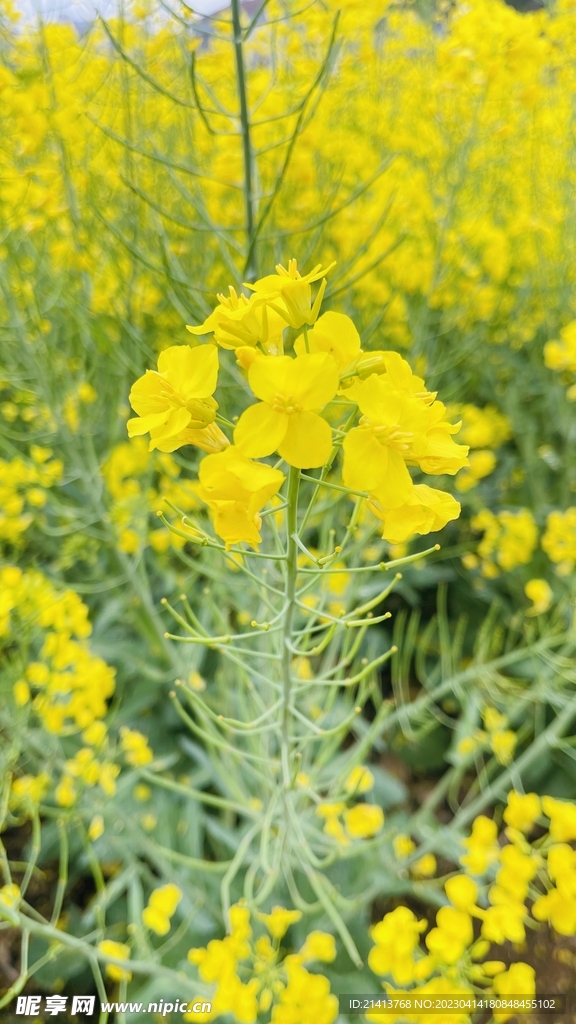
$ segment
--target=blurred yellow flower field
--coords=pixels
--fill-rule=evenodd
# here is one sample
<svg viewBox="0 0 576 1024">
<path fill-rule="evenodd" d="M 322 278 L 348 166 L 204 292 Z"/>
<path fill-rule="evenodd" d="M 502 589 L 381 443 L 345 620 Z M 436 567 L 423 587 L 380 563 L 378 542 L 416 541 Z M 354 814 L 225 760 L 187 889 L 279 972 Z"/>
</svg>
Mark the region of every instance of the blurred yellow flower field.
<svg viewBox="0 0 576 1024">
<path fill-rule="evenodd" d="M 382 1019 L 377 1000 L 393 1000 L 385 1019 L 424 1024 L 423 1001 L 436 1000 L 438 1024 L 512 1020 L 519 1011 L 538 1013 L 540 993 L 561 993 L 552 963 L 566 963 L 576 931 L 576 591 L 576 277 L 572 257 L 576 241 L 576 5 L 570 0 L 523 13 L 499 0 L 425 4 L 390 0 L 249 0 L 203 16 L 182 0 L 136 2 L 81 25 L 26 17 L 7 0 L 0 10 L 0 205 L 0 724 L 0 1009 L 7 1019 L 75 1019 L 84 1008 L 99 1024 L 178 1020 L 246 1024 L 313 1024 Z M 543 967 L 536 949 L 545 940 L 556 952 Z"/>
</svg>

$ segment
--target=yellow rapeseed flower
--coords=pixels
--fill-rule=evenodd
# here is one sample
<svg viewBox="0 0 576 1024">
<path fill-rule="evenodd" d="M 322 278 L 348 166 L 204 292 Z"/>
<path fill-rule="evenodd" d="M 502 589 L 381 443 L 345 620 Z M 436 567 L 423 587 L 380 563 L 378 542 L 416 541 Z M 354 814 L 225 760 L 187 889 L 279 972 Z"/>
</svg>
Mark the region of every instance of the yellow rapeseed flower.
<svg viewBox="0 0 576 1024">
<path fill-rule="evenodd" d="M 262 913 L 258 913 L 258 918 L 263 922 L 274 939 L 282 939 L 289 927 L 293 924 L 298 922 L 302 917 L 302 912 L 297 910 L 288 910 L 278 905 L 273 907 L 272 911 L 268 914 Z"/>
<path fill-rule="evenodd" d="M 130 948 L 128 945 L 111 940 L 105 940 L 98 943 L 97 949 L 106 957 L 113 957 L 122 960 L 128 960 L 130 957 Z M 107 976 L 116 981 L 130 980 L 132 976 L 131 972 L 125 968 L 115 964 L 107 963 L 105 970 Z"/>
<path fill-rule="evenodd" d="M 212 333 L 217 344 L 226 349 L 236 349 L 244 347 L 254 347 L 259 344 L 270 354 L 279 355 L 282 351 L 282 334 L 287 325 L 285 318 L 269 306 L 265 295 L 253 295 L 248 298 L 242 294 L 238 295 L 231 285 L 228 296 L 218 294 L 219 304 L 201 326 L 186 326 L 192 334 L 201 335 Z M 280 306 L 282 300 L 277 300 Z"/>
<path fill-rule="evenodd" d="M 212 396 L 216 388 L 218 371 L 218 351 L 214 345 L 206 345 L 193 348 L 187 345 L 167 347 L 158 357 L 158 371 L 148 371 L 133 384 L 130 394 L 130 403 L 138 417 L 127 421 L 128 435 L 132 437 L 150 433 L 150 449 L 171 452 L 186 444 L 192 444 L 208 452 L 221 451 L 229 442 L 214 422 L 218 405 Z"/>
<path fill-rule="evenodd" d="M 295 329 L 314 324 L 317 319 L 327 282 L 325 276 L 334 265 L 334 262 L 324 270 L 320 263 L 305 275 L 301 275 L 297 267 L 297 260 L 291 259 L 287 269 L 280 264 L 276 266 L 277 273 L 260 279 L 253 284 L 244 285 L 256 293 L 258 297 L 265 297 L 267 303 L 271 309 L 279 314 L 289 325 Z M 311 297 L 311 284 L 323 278 L 313 304 Z"/>
<path fill-rule="evenodd" d="M 280 470 L 252 461 L 233 446 L 220 453 L 208 456 L 200 463 L 198 497 L 208 505 L 216 533 L 224 540 L 227 548 L 244 541 L 256 549 L 261 541 L 260 533 L 261 519 L 259 513 L 273 495 L 277 493 L 285 479 Z"/>
<path fill-rule="evenodd" d="M 553 598 L 553 591 L 545 579 L 534 578 L 528 581 L 524 588 L 524 593 L 532 603 L 532 607 L 525 613 L 530 616 L 535 616 L 545 613 L 550 608 Z"/>
<path fill-rule="evenodd" d="M 353 838 L 371 838 L 377 834 L 382 830 L 384 823 L 384 815 L 381 807 L 373 804 L 360 803 L 344 811 L 344 820 L 347 833 Z"/>
<path fill-rule="evenodd" d="M 295 359 L 285 356 L 274 358 L 261 356 L 252 363 L 247 376 L 253 392 L 261 401 L 249 407 L 241 416 L 234 433 L 235 444 L 243 454 L 252 458 L 262 458 L 277 451 L 288 464 L 302 469 L 320 467 L 327 461 L 332 445 L 332 434 L 328 423 L 317 413 L 334 398 L 338 387 L 338 368 L 330 353 L 320 353 L 299 355 Z"/>
<path fill-rule="evenodd" d="M 406 502 L 396 507 L 390 508 L 381 503 L 380 496 L 386 501 L 389 496 L 388 488 L 374 490 L 367 502 L 368 508 L 383 522 L 382 537 L 392 544 L 401 544 L 415 534 L 423 535 L 440 530 L 449 522 L 458 518 L 461 510 L 460 503 L 449 493 L 430 487 L 425 484 L 417 484 L 413 486 Z"/>
<path fill-rule="evenodd" d="M 298 336 L 294 344 L 294 350 L 299 356 L 307 353 L 326 352 L 332 355 L 336 363 L 341 377 L 354 372 L 361 352 L 360 336 L 351 318 L 341 313 L 328 311 L 319 318 L 312 329 L 308 333 L 307 338 L 303 335 Z"/>
<path fill-rule="evenodd" d="M 503 818 L 507 825 L 522 832 L 529 832 L 542 811 L 540 797 L 535 793 L 522 794 L 513 790 L 508 793 L 507 802 L 507 806 L 503 814 Z"/>
</svg>

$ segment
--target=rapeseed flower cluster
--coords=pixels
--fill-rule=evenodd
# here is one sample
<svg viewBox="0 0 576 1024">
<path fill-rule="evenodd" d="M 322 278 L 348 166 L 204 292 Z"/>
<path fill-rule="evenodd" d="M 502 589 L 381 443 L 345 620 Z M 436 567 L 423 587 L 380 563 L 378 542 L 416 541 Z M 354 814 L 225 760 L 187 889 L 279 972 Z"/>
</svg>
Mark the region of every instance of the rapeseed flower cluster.
<svg viewBox="0 0 576 1024">
<path fill-rule="evenodd" d="M 43 575 L 34 570 L 23 571 L 17 567 L 9 566 L 0 570 L 2 589 L 0 600 L 0 638 L 9 640 L 14 630 L 26 629 L 42 639 L 35 656 L 31 658 L 22 675 L 14 684 L 14 699 L 22 708 L 29 704 L 51 733 L 65 735 L 88 729 L 102 720 L 106 713 L 108 700 L 114 692 L 114 670 L 90 651 L 86 641 L 91 632 L 87 607 L 73 591 L 67 590 L 59 593 Z"/>
<path fill-rule="evenodd" d="M 8 460 L 0 459 L 0 545 L 19 546 L 25 533 L 38 518 L 38 511 L 45 506 L 47 499 L 47 491 L 61 481 L 63 473 L 63 463 L 58 459 L 53 459 L 51 449 L 32 444 L 29 461 L 19 457 Z"/>
<path fill-rule="evenodd" d="M 481 574 L 488 579 L 493 579 L 503 571 L 509 571 L 520 565 L 524 565 L 530 562 L 538 540 L 538 530 L 530 509 L 525 508 L 515 511 L 504 510 L 495 514 L 488 509 L 483 509 L 471 518 L 471 529 L 485 534 L 477 547 Z M 471 568 L 478 564 L 476 556 L 472 556 L 476 561 L 468 559 L 466 564 Z"/>
<path fill-rule="evenodd" d="M 255 915 L 265 926 L 267 933 L 254 937 L 250 909 L 238 903 L 229 910 L 230 932 L 224 939 L 212 939 L 206 948 L 191 949 L 188 953 L 188 960 L 197 966 L 199 979 L 206 984 L 215 985 L 211 998 L 212 1008 L 205 1020 L 217 1020 L 222 1014 L 231 1013 L 238 1024 L 255 1024 L 261 1013 L 267 1013 L 271 1024 L 331 1024 L 338 1017 L 338 1000 L 330 991 L 330 984 L 327 978 L 308 969 L 309 963 L 329 963 L 335 959 L 336 947 L 333 935 L 319 931 L 311 931 L 299 951 L 287 954 L 280 944 L 290 926 L 301 919 L 303 913 L 275 906 L 270 913 Z M 184 1019 L 191 1021 L 198 1017 L 190 1012 Z"/>
<path fill-rule="evenodd" d="M 559 575 L 564 576 L 571 574 L 576 563 L 576 507 L 571 506 L 563 512 L 555 511 L 550 512 L 546 521 L 546 529 L 542 538 L 542 547 L 552 562 L 556 564 L 556 570 Z"/>
<path fill-rule="evenodd" d="M 58 591 L 40 572 L 8 566 L 0 569 L 0 643 L 7 645 L 26 637 L 29 660 L 12 686 L 14 703 L 22 716 L 35 715 L 47 731 L 57 737 L 79 737 L 84 744 L 64 760 L 59 778 L 46 773 L 14 775 L 10 791 L 9 807 L 17 818 L 25 817 L 40 805 L 52 789 L 57 805 L 68 809 L 78 802 L 84 790 L 97 786 L 106 798 L 116 794 L 116 781 L 121 769 L 114 759 L 106 721 L 109 702 L 115 691 L 115 670 L 89 648 L 88 640 L 91 630 L 87 607 L 72 590 Z M 152 759 L 152 753 L 143 734 L 125 726 L 120 729 L 120 748 L 127 764 L 133 767 L 147 765 Z M 94 824 L 90 838 L 98 838 L 103 832 Z"/>
<path fill-rule="evenodd" d="M 302 276 L 295 260 L 249 286 L 253 295 L 231 308 L 221 302 L 205 323 L 191 332 L 212 334 L 215 344 L 170 347 L 161 354 L 158 372 L 149 371 L 133 385 L 129 401 L 140 417 L 127 422 L 130 435 L 150 433 L 150 447 L 170 451 L 189 443 L 211 453 L 200 463 L 198 497 L 208 505 L 216 533 L 230 546 L 243 541 L 256 548 L 260 542 L 261 510 L 280 490 L 285 476 L 278 468 L 254 461 L 277 454 L 288 466 L 303 470 L 326 466 L 342 444 L 342 482 L 352 492 L 368 492 L 368 508 L 383 522 L 383 538 L 398 544 L 412 536 L 438 530 L 459 515 L 460 506 L 450 494 L 414 481 L 408 466 L 427 474 L 454 474 L 467 463 L 468 448 L 452 440 L 459 427 L 448 422 L 446 409 L 398 353 L 385 351 L 363 356 L 358 333 L 350 317 L 330 312 L 318 317 L 327 279 L 321 265 Z M 237 339 L 236 353 L 256 401 L 243 412 L 234 428 L 233 445 L 216 424 L 217 407 L 213 398 L 218 378 L 218 347 L 231 348 L 230 336 Z M 348 426 L 333 427 L 337 394 L 349 406 Z M 292 355 L 285 354 L 282 323 L 298 332 Z M 279 319 L 271 346 L 267 309 Z M 358 407 L 359 424 L 351 427 L 350 412 Z M 322 279 L 314 300 L 310 284 Z M 223 322 L 227 332 L 222 342 Z"/>
<path fill-rule="evenodd" d="M 576 805 L 550 797 L 510 791 L 503 814 L 505 829 L 500 837 L 496 821 L 483 815 L 474 818 L 470 835 L 461 841 L 466 851 L 459 859 L 465 873 L 450 875 L 444 886 L 446 903 L 437 911 L 434 926 L 405 906 L 398 906 L 370 929 L 374 944 L 367 959 L 372 972 L 384 977 L 383 988 L 398 999 L 404 994 L 423 996 L 438 995 L 469 996 L 481 989 L 486 995 L 535 994 L 535 972 L 531 966 L 520 961 L 507 966 L 503 960 L 486 958 L 507 941 L 518 947 L 524 945 L 529 918 L 548 923 L 561 935 L 576 935 L 576 852 L 570 844 L 576 839 Z M 397 857 L 417 856 L 415 842 L 407 835 L 397 836 L 393 844 Z M 446 1011 L 446 1022 L 468 1024 L 469 1014 Z M 545 833 L 531 843 L 527 837 L 538 825 Z M 496 1017 L 504 1022 L 511 1014 L 504 1011 Z M 377 1020 L 376 1011 L 367 1018 Z M 400 1012 L 393 1020 L 404 1019 Z M 415 1019 L 425 1021 L 416 1012 Z"/>
</svg>

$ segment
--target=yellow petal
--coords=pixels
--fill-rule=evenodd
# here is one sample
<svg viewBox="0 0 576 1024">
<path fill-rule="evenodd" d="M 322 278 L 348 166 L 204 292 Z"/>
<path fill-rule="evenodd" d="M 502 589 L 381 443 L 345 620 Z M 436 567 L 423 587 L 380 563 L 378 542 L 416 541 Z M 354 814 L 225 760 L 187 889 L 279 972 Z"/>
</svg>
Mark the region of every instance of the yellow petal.
<svg viewBox="0 0 576 1024">
<path fill-rule="evenodd" d="M 145 416 L 159 413 L 168 408 L 168 401 L 166 396 L 167 386 L 160 374 L 155 371 L 147 370 L 144 375 L 134 382 L 130 392 L 129 399 L 131 406 L 138 415 Z"/>
<path fill-rule="evenodd" d="M 170 414 L 170 410 L 167 406 L 166 409 L 161 412 L 144 416 L 140 418 L 133 418 L 127 421 L 127 430 L 129 437 L 139 436 L 152 430 L 160 426 L 166 422 Z"/>
<path fill-rule="evenodd" d="M 187 427 L 190 422 L 191 416 L 190 412 L 184 408 L 177 408 L 171 412 L 165 424 L 151 431 L 150 451 L 153 451 L 157 446 L 157 442 L 175 437 L 183 431 Z"/>
<path fill-rule="evenodd" d="M 287 356 L 272 357 L 258 356 L 253 362 L 249 370 L 248 377 L 250 386 L 256 397 L 272 405 L 277 395 L 285 396 L 288 392 L 288 385 L 287 381 L 290 367 L 294 360 Z"/>
<path fill-rule="evenodd" d="M 360 427 L 351 429 L 343 441 L 344 460 L 343 469 L 343 481 L 345 486 L 358 490 L 374 490 L 379 484 L 383 477 L 386 468 L 385 451 L 379 443 L 371 430 Z"/>
<path fill-rule="evenodd" d="M 343 314 L 328 311 L 319 318 L 314 326 L 308 333 L 308 344 L 310 353 L 325 352 L 332 354 L 338 366 L 340 372 L 354 365 L 360 351 L 360 336 L 351 318 Z M 298 355 L 306 354 L 305 336 L 301 335 L 294 344 L 294 349 Z"/>
<path fill-rule="evenodd" d="M 324 465 L 330 454 L 332 446 L 332 434 L 328 423 L 317 414 L 312 412 L 302 412 L 290 416 L 288 427 L 285 438 L 278 447 L 278 451 L 282 458 L 290 465 L 301 469 L 316 468 Z"/>
<path fill-rule="evenodd" d="M 313 354 L 306 354 L 291 360 L 291 364 L 287 374 L 287 384 L 289 388 L 289 393 L 304 410 L 308 411 L 320 409 L 334 398 L 339 385 L 339 376 L 337 366 L 332 354 L 320 352 Z"/>
<path fill-rule="evenodd" d="M 191 333 L 195 335 L 201 335 L 213 332 L 219 324 L 220 317 L 219 316 L 218 310 L 214 310 L 201 325 L 196 326 L 186 325 L 186 329 Z"/>
<path fill-rule="evenodd" d="M 243 454 L 252 458 L 261 458 L 271 454 L 278 449 L 286 434 L 289 418 L 287 414 L 277 412 L 264 402 L 260 402 L 250 407 L 242 414 L 234 432 L 234 443 Z"/>
<path fill-rule="evenodd" d="M 379 507 L 370 500 L 367 504 L 375 514 L 384 521 L 383 538 L 394 544 L 402 543 L 415 534 L 423 535 L 443 528 L 447 522 L 458 518 L 461 508 L 459 503 L 448 493 L 420 484 L 414 486 L 408 502 L 399 507 L 390 510 Z"/>
<path fill-rule="evenodd" d="M 401 454 L 392 448 L 380 449 L 387 452 L 384 472 L 379 485 L 375 490 L 377 500 L 387 509 L 393 509 L 405 504 L 410 499 L 414 485 L 407 467 Z"/>
<path fill-rule="evenodd" d="M 172 346 L 164 350 L 160 355 L 158 361 L 158 369 L 172 385 L 175 391 L 187 398 L 202 398 L 212 395 L 216 388 L 218 371 L 218 352 L 216 347 L 213 343 L 192 348 L 188 345 Z"/>
</svg>

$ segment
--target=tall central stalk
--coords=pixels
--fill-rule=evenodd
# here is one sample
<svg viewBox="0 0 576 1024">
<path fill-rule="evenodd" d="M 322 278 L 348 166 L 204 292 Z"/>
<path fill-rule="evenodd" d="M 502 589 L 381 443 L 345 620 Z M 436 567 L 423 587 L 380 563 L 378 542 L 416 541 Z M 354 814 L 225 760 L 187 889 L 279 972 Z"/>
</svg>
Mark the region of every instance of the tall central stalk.
<svg viewBox="0 0 576 1024">
<path fill-rule="evenodd" d="M 291 786 L 290 753 L 290 713 L 292 658 L 291 643 L 295 604 L 298 548 L 296 542 L 298 501 L 300 477 L 300 470 L 291 466 L 288 476 L 287 539 L 286 586 L 286 603 L 282 641 L 282 710 L 281 733 L 281 755 L 283 784 L 286 789 Z"/>
<path fill-rule="evenodd" d="M 248 107 L 243 48 L 242 29 L 240 17 L 240 0 L 231 0 L 232 17 L 238 94 L 240 103 L 240 114 L 242 137 L 244 169 L 244 190 L 247 240 L 247 260 L 243 275 L 250 280 L 256 276 L 254 237 L 255 218 L 253 187 L 253 155 L 251 139 L 251 130 Z"/>
</svg>

